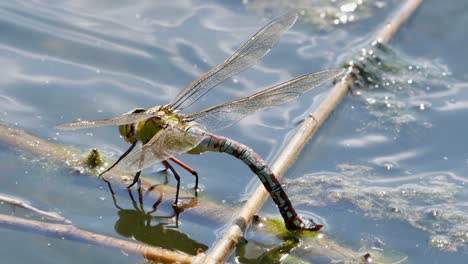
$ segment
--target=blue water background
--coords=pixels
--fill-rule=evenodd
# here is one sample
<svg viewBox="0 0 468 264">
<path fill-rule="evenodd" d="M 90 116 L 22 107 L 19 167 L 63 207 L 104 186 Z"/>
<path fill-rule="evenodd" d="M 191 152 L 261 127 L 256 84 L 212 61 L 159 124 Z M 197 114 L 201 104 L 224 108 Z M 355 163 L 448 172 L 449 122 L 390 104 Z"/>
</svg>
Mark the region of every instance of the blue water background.
<svg viewBox="0 0 468 264">
<path fill-rule="evenodd" d="M 404 75 L 391 75 L 397 84 L 370 88 L 359 87 L 342 102 L 323 125 L 285 176 L 285 188 L 301 213 L 315 216 L 327 225 L 323 231 L 341 244 L 356 251 L 363 247 L 375 248 L 391 255 L 408 256 L 408 263 L 466 263 L 468 232 L 467 184 L 468 156 L 466 136 L 468 132 L 467 45 L 466 25 L 468 21 L 466 0 L 454 0 L 447 4 L 441 1 L 427 0 L 390 42 L 390 46 L 396 53 L 394 59 L 407 63 Z M 83 149 L 99 148 L 107 158 L 122 153 L 127 147 L 114 127 L 68 132 L 58 131 L 53 126 L 80 118 L 89 120 L 113 117 L 137 107 L 145 108 L 167 103 L 190 81 L 221 62 L 262 26 L 282 11 L 234 1 L 27 1 L 3 1 L 0 6 L 0 119 L 2 124 L 15 127 L 42 138 Z M 299 21 L 260 63 L 218 87 L 192 107 L 191 111 L 242 97 L 302 74 L 341 65 L 369 47 L 375 33 L 400 5 L 401 1 L 381 1 L 372 4 L 352 22 L 322 25 L 308 20 L 305 13 Z M 70 175 L 70 171 L 0 145 L 0 193 L 22 198 L 41 208 L 59 212 L 83 229 L 126 239 L 115 229 L 119 216 L 104 183 L 93 177 Z M 2 263 L 136 263 L 141 257 L 84 244 L 0 228 L 0 251 Z M 330 88 L 328 84 L 286 105 L 250 116 L 222 133 L 249 146 L 271 163 L 294 132 L 303 117 L 314 110 Z M 199 196 L 230 206 L 240 206 L 259 182 L 247 167 L 227 155 L 207 154 L 199 156 L 181 156 L 181 160 L 197 169 L 203 190 Z M 196 241 L 195 245 L 184 242 L 166 247 L 189 251 L 194 247 L 210 248 L 219 235 L 223 225 L 213 226 L 182 215 L 180 227 L 174 231 Z M 116 194 L 121 207 L 132 208 L 127 192 L 120 189 Z M 262 209 L 261 214 L 278 217 L 276 206 L 270 200 Z M 193 185 L 192 177 L 185 172 L 182 183 L 184 190 Z M 164 180 L 157 166 L 145 172 L 159 180 Z M 1 204 L 2 213 L 12 214 L 11 207 Z M 167 213 L 171 206 L 164 204 L 160 210 Z M 16 214 L 29 214 L 17 208 Z"/>
</svg>

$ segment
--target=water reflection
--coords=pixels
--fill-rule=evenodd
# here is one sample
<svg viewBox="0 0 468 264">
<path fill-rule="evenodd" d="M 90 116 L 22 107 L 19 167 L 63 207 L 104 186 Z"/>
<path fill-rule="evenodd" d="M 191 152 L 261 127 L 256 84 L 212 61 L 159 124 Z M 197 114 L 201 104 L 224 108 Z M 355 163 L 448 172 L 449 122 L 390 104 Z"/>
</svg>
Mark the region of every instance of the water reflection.
<svg viewBox="0 0 468 264">
<path fill-rule="evenodd" d="M 144 200 L 149 196 L 145 196 L 140 188 L 136 189 L 137 199 L 135 199 L 132 189 L 127 189 L 127 191 L 133 207 L 129 209 L 123 208 L 118 204 L 116 195 L 110 182 L 104 179 L 112 196 L 114 205 L 118 210 L 118 219 L 114 226 L 116 232 L 125 237 L 137 240 L 145 244 L 171 249 L 179 250 L 194 255 L 200 248 L 204 251 L 209 247 L 192 239 L 186 234 L 177 229 L 179 214 L 185 210 L 197 206 L 197 199 L 193 198 L 186 201 L 179 202 L 178 206 L 172 206 L 174 212 L 169 215 L 157 215 L 158 207 L 163 201 L 163 189 L 161 185 L 154 186 L 144 193 L 152 192 L 159 192 L 159 198 L 154 202 L 149 210 L 145 210 Z"/>
<path fill-rule="evenodd" d="M 236 260 L 240 263 L 281 263 L 281 261 L 288 257 L 291 251 L 297 247 L 300 242 L 298 238 L 294 239 L 291 239 L 283 242 L 280 246 L 254 241 L 247 243 L 239 243 L 236 249 Z"/>
<path fill-rule="evenodd" d="M 341 246 L 324 233 L 297 233 L 284 231 L 284 228 L 279 226 L 277 220 L 270 220 L 259 217 L 254 219 L 253 227 L 247 234 L 249 241 L 248 243 L 240 242 L 236 249 L 236 261 L 239 263 L 350 263 L 399 263 L 408 257 L 394 250 L 388 250 L 384 253 L 382 248 L 385 243 L 375 236 L 371 238 L 371 243 L 367 245 L 363 245 L 357 251 L 352 249 Z M 249 236 L 256 237 L 250 240 Z"/>
</svg>

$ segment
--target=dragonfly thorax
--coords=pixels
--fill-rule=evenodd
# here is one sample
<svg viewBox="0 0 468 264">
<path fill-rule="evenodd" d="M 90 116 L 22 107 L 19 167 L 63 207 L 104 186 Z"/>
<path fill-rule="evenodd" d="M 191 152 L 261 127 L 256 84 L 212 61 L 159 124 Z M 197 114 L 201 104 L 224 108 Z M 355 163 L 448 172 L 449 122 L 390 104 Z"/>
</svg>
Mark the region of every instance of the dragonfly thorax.
<svg viewBox="0 0 468 264">
<path fill-rule="evenodd" d="M 181 123 L 183 119 L 182 115 L 174 111 L 170 108 L 166 106 L 158 106 L 147 110 L 143 109 L 136 109 L 129 112 L 130 113 L 152 112 L 158 114 L 155 116 L 135 123 L 120 125 L 119 128 L 119 133 L 127 143 L 133 144 L 140 140 L 144 145 L 151 140 L 156 133 L 160 131 L 163 127 L 168 125 L 175 126 Z"/>
<path fill-rule="evenodd" d="M 181 123 L 182 119 L 182 115 L 177 113 L 170 108 L 165 106 L 161 107 L 157 107 L 150 110 L 157 111 L 157 116 L 138 122 L 136 126 L 137 135 L 142 144 L 145 144 L 151 140 L 154 136 L 157 133 L 163 128 L 167 126 L 177 126 Z"/>
<path fill-rule="evenodd" d="M 135 127 L 136 133 L 137 138 L 143 143 L 141 144 L 145 144 L 151 140 L 155 134 L 161 130 L 163 123 L 160 117 L 154 117 L 149 119 L 138 122 L 134 127 Z"/>
</svg>

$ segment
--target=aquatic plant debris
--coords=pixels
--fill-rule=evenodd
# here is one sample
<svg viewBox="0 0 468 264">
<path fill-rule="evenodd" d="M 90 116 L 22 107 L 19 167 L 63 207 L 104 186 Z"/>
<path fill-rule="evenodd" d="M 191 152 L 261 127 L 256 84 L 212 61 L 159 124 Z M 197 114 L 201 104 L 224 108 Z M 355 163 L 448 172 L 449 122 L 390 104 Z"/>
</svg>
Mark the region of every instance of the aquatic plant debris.
<svg viewBox="0 0 468 264">
<path fill-rule="evenodd" d="M 451 75 L 447 66 L 432 60 L 411 57 L 395 50 L 391 47 L 375 40 L 370 47 L 362 48 L 351 58 L 346 60 L 345 66 L 352 67 L 355 80 L 352 87 L 353 94 L 364 101 L 359 105 L 363 105 L 366 111 L 375 118 L 367 126 L 394 130 L 399 131 L 402 126 L 409 125 L 421 128 L 428 128 L 432 127 L 431 121 L 424 117 L 424 112 L 430 109 L 433 103 L 427 97 L 432 93 L 442 90 L 448 90 L 447 83 Z"/>
<path fill-rule="evenodd" d="M 363 212 L 365 217 L 377 219 L 395 219 L 402 220 L 414 227 L 428 233 L 427 245 L 445 251 L 455 251 L 468 245 L 468 214 L 466 210 L 466 203 L 459 197 L 467 197 L 466 189 L 459 182 L 462 178 L 447 172 L 434 172 L 403 176 L 396 179 L 386 180 L 374 174 L 373 170 L 368 167 L 360 165 L 354 166 L 348 164 L 338 165 L 338 169 L 345 168 L 340 173 L 324 172 L 309 174 L 286 182 L 289 191 L 292 195 L 293 199 L 309 206 L 326 206 L 332 203 L 343 201 L 351 203 Z"/>
<path fill-rule="evenodd" d="M 255 236 L 255 240 L 249 240 L 249 243 L 239 243 L 236 253 L 236 260 L 241 263 L 276 263 L 279 261 L 282 263 L 383 263 L 398 263 L 408 257 L 400 252 L 388 250 L 384 251 L 368 246 L 363 246 L 357 251 L 352 250 L 343 247 L 328 238 L 325 233 L 301 232 L 291 232 L 285 229 L 283 224 L 278 220 L 259 217 L 256 217 L 253 225 L 253 229 L 248 232 L 246 236 Z M 263 238 L 266 234 L 268 238 Z M 272 236 L 277 239 L 271 239 Z"/>
<path fill-rule="evenodd" d="M 104 165 L 104 161 L 98 149 L 93 148 L 83 161 L 84 164 L 83 165 L 90 169 L 95 169 L 99 167 Z"/>
<path fill-rule="evenodd" d="M 376 10 L 383 9 L 387 7 L 391 1 L 349 0 L 300 0 L 296 1 L 276 0 L 253 0 L 249 1 L 245 0 L 243 2 L 246 7 L 262 16 L 266 16 L 275 17 L 285 12 L 285 10 L 301 10 L 301 21 L 305 23 L 311 23 L 323 29 L 330 29 L 338 25 L 348 24 L 368 18 L 372 16 Z"/>
</svg>

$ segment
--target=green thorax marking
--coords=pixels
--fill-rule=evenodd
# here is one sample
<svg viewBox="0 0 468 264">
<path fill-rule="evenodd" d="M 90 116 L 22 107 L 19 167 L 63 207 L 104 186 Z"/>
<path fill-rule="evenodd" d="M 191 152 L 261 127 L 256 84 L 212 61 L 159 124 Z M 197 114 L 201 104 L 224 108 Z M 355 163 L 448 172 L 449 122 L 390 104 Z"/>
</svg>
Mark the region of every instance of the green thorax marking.
<svg viewBox="0 0 468 264">
<path fill-rule="evenodd" d="M 143 145 L 150 141 L 157 132 L 162 128 L 162 124 L 160 119 L 155 118 L 151 118 L 146 120 L 145 120 L 138 123 L 137 126 L 138 136 Z"/>
<path fill-rule="evenodd" d="M 141 121 L 136 124 L 136 129 L 139 140 L 144 144 L 150 141 L 156 133 L 164 127 L 162 126 L 168 125 L 177 126 L 181 124 L 182 119 L 180 115 L 166 108 L 160 108 L 158 111 L 158 116 Z"/>
<path fill-rule="evenodd" d="M 183 130 L 189 129 L 188 128 L 184 121 L 184 115 L 178 113 L 165 106 L 157 106 L 148 110 L 142 109 L 136 109 L 129 112 L 130 113 L 137 113 L 146 111 L 156 113 L 158 114 L 156 116 L 133 124 L 125 124 L 119 126 L 119 132 L 123 138 L 126 142 L 132 144 L 140 141 L 144 144 L 148 143 L 153 137 L 157 133 L 165 126 L 169 125 L 178 127 Z"/>
</svg>

